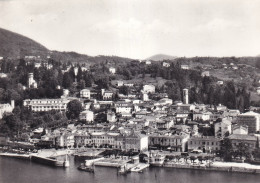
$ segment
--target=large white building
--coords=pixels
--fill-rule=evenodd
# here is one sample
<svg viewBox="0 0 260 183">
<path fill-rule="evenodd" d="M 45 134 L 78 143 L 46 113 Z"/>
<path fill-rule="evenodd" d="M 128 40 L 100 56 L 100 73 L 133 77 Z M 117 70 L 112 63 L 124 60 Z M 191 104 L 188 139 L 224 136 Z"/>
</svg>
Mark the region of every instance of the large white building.
<svg viewBox="0 0 260 183">
<path fill-rule="evenodd" d="M 66 98 L 63 98 L 59 99 L 31 99 L 33 100 L 27 99 L 23 101 L 23 105 L 26 107 L 28 107 L 33 111 L 38 112 L 45 111 L 56 110 L 65 112 L 67 108 L 67 104 L 71 101 L 70 100 Z"/>
<path fill-rule="evenodd" d="M 11 104 L 7 103 L 8 104 L 0 104 L 0 119 L 2 119 L 5 112 L 6 113 L 11 113 L 13 110 L 15 106 L 14 101 L 15 100 L 11 100 Z"/>
</svg>

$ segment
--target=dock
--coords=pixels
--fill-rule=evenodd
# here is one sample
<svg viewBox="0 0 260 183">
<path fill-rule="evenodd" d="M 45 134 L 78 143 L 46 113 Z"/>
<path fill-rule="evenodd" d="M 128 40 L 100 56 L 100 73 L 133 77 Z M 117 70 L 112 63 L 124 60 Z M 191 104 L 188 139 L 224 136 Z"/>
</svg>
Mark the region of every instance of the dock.
<svg viewBox="0 0 260 183">
<path fill-rule="evenodd" d="M 107 158 L 103 159 L 94 163 L 95 166 L 99 166 L 110 167 L 117 167 L 115 168 L 121 167 L 121 166 L 126 164 L 128 161 L 126 160 L 116 159 Z"/>
</svg>

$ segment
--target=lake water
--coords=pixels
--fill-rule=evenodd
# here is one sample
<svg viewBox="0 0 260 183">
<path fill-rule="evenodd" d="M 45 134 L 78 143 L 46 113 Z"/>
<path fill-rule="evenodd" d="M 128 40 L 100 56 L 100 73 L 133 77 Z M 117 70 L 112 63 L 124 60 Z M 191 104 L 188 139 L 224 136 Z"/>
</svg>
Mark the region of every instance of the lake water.
<svg viewBox="0 0 260 183">
<path fill-rule="evenodd" d="M 117 175 L 117 169 L 115 168 L 95 167 L 95 174 L 77 170 L 77 166 L 82 162 L 75 162 L 73 157 L 70 157 L 70 168 L 58 168 L 40 164 L 24 160 L 2 157 L 0 157 L 0 183 L 70 183 L 79 183 L 83 182 L 90 183 L 138 183 L 186 183 L 219 183 L 217 182 L 226 183 L 260 183 L 260 175 L 236 173 L 206 171 L 192 170 L 180 169 L 152 167 L 148 168 L 142 173 L 130 173 L 126 175 Z"/>
</svg>

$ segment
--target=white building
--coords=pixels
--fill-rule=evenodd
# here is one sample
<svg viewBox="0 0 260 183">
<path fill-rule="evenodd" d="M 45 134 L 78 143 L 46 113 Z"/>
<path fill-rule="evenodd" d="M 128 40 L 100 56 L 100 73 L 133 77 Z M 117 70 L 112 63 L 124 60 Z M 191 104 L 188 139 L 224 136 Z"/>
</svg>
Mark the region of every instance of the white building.
<svg viewBox="0 0 260 183">
<path fill-rule="evenodd" d="M 104 100 L 112 100 L 113 94 L 113 92 L 111 91 L 105 91 L 105 89 L 101 89 L 101 93 L 103 101 Z"/>
<path fill-rule="evenodd" d="M 166 62 L 163 62 L 163 67 L 170 67 L 170 64 Z"/>
<path fill-rule="evenodd" d="M 110 67 L 109 70 L 109 71 L 111 74 L 115 74 L 116 73 L 116 69 L 114 67 Z"/>
<path fill-rule="evenodd" d="M 260 95 L 260 87 L 257 87 L 257 94 Z"/>
<path fill-rule="evenodd" d="M 89 89 L 82 89 L 80 92 L 80 96 L 81 98 L 85 98 L 90 99 L 90 93 L 91 93 Z"/>
<path fill-rule="evenodd" d="M 86 110 L 87 111 L 82 111 L 79 116 L 79 119 L 87 122 L 93 122 L 94 120 L 94 113 L 92 111 Z"/>
<path fill-rule="evenodd" d="M 33 100 L 27 99 L 23 101 L 23 105 L 26 107 L 28 107 L 33 111 L 38 112 L 45 111 L 56 110 L 60 111 L 65 112 L 67 108 L 67 104 L 71 101 L 65 98 L 60 98 L 62 99 L 31 99 Z"/>
<path fill-rule="evenodd" d="M 181 69 L 185 70 L 189 70 L 190 69 L 189 65 L 181 65 Z"/>
<path fill-rule="evenodd" d="M 15 106 L 14 100 L 11 100 L 11 104 L 7 103 L 8 104 L 0 104 L 0 119 L 2 119 L 5 112 L 6 113 L 11 113 L 13 110 Z"/>
<path fill-rule="evenodd" d="M 111 123 L 116 122 L 116 116 L 114 112 L 110 111 L 108 111 L 107 114 L 107 121 L 109 122 L 113 122 Z"/>
<path fill-rule="evenodd" d="M 8 75 L 4 73 L 0 73 L 0 78 L 6 78 L 7 76 Z"/>
<path fill-rule="evenodd" d="M 69 94 L 69 90 L 67 89 L 63 89 L 63 97 L 67 97 Z"/>
<path fill-rule="evenodd" d="M 120 87 L 124 85 L 124 82 L 120 80 L 118 80 L 117 82 L 116 80 L 116 84 L 119 88 Z"/>
<path fill-rule="evenodd" d="M 148 59 L 145 63 L 146 65 L 150 65 L 151 63 L 150 59 L 149 61 Z"/>
<path fill-rule="evenodd" d="M 232 134 L 245 135 L 249 134 L 248 133 L 248 127 L 244 125 L 245 126 L 239 125 L 236 125 L 232 126 Z"/>
<path fill-rule="evenodd" d="M 155 93 L 155 86 L 153 85 L 144 85 L 143 88 L 143 93 Z"/>
<path fill-rule="evenodd" d="M 208 78 L 210 76 L 209 71 L 205 71 L 201 73 L 202 78 L 203 77 L 207 76 Z"/>
<path fill-rule="evenodd" d="M 215 123 L 214 128 L 215 133 L 215 137 L 225 137 L 225 135 L 228 131 L 229 134 L 231 134 L 231 127 L 232 125 L 230 120 L 226 118 L 224 118 L 223 117 L 222 122 Z"/>
<path fill-rule="evenodd" d="M 34 79 L 33 73 L 29 73 L 28 78 L 28 88 L 37 88 L 37 83 Z"/>
<path fill-rule="evenodd" d="M 223 85 L 225 83 L 222 81 L 217 81 L 218 86 L 219 85 Z"/>
<path fill-rule="evenodd" d="M 118 101 L 120 102 L 115 103 L 116 113 L 131 113 L 133 109 L 133 104 L 125 102 L 124 102 Z"/>
</svg>

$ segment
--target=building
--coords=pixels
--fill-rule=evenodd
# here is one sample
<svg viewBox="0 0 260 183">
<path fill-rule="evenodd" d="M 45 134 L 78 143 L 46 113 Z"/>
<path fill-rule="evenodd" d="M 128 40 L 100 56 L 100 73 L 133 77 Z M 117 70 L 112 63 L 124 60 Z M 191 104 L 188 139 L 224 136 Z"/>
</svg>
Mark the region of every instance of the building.
<svg viewBox="0 0 260 183">
<path fill-rule="evenodd" d="M 28 78 L 28 88 L 37 88 L 37 83 L 34 79 L 33 73 L 29 73 Z"/>
<path fill-rule="evenodd" d="M 14 100 L 11 100 L 11 104 L 7 103 L 8 104 L 0 104 L 0 119 L 2 119 L 5 112 L 6 113 L 11 113 L 13 110 L 15 106 L 15 104 Z"/>
<path fill-rule="evenodd" d="M 244 143 L 248 148 L 251 152 L 252 151 L 256 148 L 257 137 L 252 135 L 238 134 L 233 134 L 228 137 L 230 140 L 232 144 L 234 150 L 237 150 L 240 143 Z"/>
<path fill-rule="evenodd" d="M 209 71 L 205 71 L 201 73 L 202 78 L 203 77 L 207 76 L 208 78 L 210 76 Z"/>
<path fill-rule="evenodd" d="M 0 78 L 6 78 L 7 76 L 8 75 L 4 73 L 0 73 Z"/>
<path fill-rule="evenodd" d="M 116 120 L 116 114 L 114 112 L 110 111 L 108 111 L 107 114 L 107 121 L 111 123 L 116 122 L 117 118 Z"/>
<path fill-rule="evenodd" d="M 163 67 L 170 67 L 170 64 L 166 62 L 163 62 L 162 66 L 163 64 Z"/>
<path fill-rule="evenodd" d="M 242 134 L 243 135 L 247 135 L 248 133 L 248 127 L 244 125 L 245 126 L 239 125 L 233 125 L 232 128 L 232 134 L 236 134 L 241 135 Z"/>
<path fill-rule="evenodd" d="M 226 118 L 223 118 L 221 122 L 215 123 L 214 128 L 215 133 L 215 137 L 220 137 L 218 138 L 222 137 L 222 138 L 226 136 L 224 135 L 228 134 L 226 133 L 231 134 L 231 128 L 232 124 L 231 121 Z"/>
<path fill-rule="evenodd" d="M 188 89 L 183 89 L 183 104 L 189 104 L 189 93 Z"/>
<path fill-rule="evenodd" d="M 69 95 L 69 90 L 67 89 L 63 89 L 63 93 L 62 97 L 66 97 L 65 98 Z"/>
<path fill-rule="evenodd" d="M 260 95 L 260 87 L 257 87 L 257 94 Z"/>
<path fill-rule="evenodd" d="M 125 146 L 123 147 L 125 151 L 126 150 L 131 150 L 141 152 L 139 151 L 144 151 L 148 150 L 148 138 L 149 140 L 148 136 L 144 135 L 139 132 L 136 132 L 132 131 L 130 135 L 126 136 L 125 135 L 124 144 Z"/>
<path fill-rule="evenodd" d="M 133 109 L 133 104 L 121 101 L 117 102 L 115 104 L 116 113 L 131 113 Z"/>
<path fill-rule="evenodd" d="M 116 73 L 116 69 L 114 67 L 110 67 L 109 70 L 109 71 L 111 74 L 115 74 Z"/>
<path fill-rule="evenodd" d="M 90 95 L 91 93 L 89 89 L 82 89 L 80 92 L 80 96 L 81 98 L 85 98 L 90 99 Z"/>
<path fill-rule="evenodd" d="M 75 143 L 74 136 L 73 134 L 69 133 L 61 133 L 60 135 L 56 135 L 54 139 L 55 141 L 55 147 L 63 148 L 65 147 L 69 147 L 69 148 L 73 147 Z"/>
<path fill-rule="evenodd" d="M 153 85 L 144 85 L 143 88 L 143 93 L 155 93 L 155 86 Z"/>
<path fill-rule="evenodd" d="M 120 87 L 124 85 L 124 82 L 120 80 L 119 80 L 117 81 L 116 82 L 116 86 Z"/>
<path fill-rule="evenodd" d="M 189 65 L 181 65 L 181 69 L 185 70 L 189 70 L 190 69 Z"/>
<path fill-rule="evenodd" d="M 149 97 L 147 93 L 143 93 L 142 96 L 142 100 L 145 101 L 149 101 Z"/>
<path fill-rule="evenodd" d="M 112 100 L 113 96 L 113 92 L 111 91 L 105 91 L 105 89 L 101 89 L 101 95 L 103 100 Z"/>
<path fill-rule="evenodd" d="M 81 112 L 80 111 L 79 118 L 80 120 L 92 123 L 94 120 L 94 113 L 92 111 L 86 110 Z"/>
<path fill-rule="evenodd" d="M 71 101 L 69 99 L 65 98 L 61 98 L 57 99 L 27 99 L 23 101 L 23 106 L 30 108 L 32 111 L 37 112 L 45 111 L 56 110 L 60 111 L 65 112 L 67 108 L 67 104 Z"/>
<path fill-rule="evenodd" d="M 244 113 L 237 116 L 237 124 L 240 125 L 244 125 L 248 126 L 248 133 L 255 133 L 259 131 L 260 129 L 260 114 L 250 111 L 245 113 Z"/>
<path fill-rule="evenodd" d="M 223 85 L 225 83 L 222 81 L 217 81 L 218 86 L 219 85 Z"/>
<path fill-rule="evenodd" d="M 189 152 L 195 150 L 202 150 L 200 151 L 211 153 L 220 150 L 220 147 L 221 143 L 220 139 L 213 137 L 215 136 L 211 136 L 195 137 L 196 136 L 192 137 L 188 140 L 188 150 Z"/>
<path fill-rule="evenodd" d="M 146 60 L 145 63 L 146 65 L 150 65 L 151 63 L 151 61 L 150 60 Z"/>
<path fill-rule="evenodd" d="M 194 113 L 193 114 L 193 120 L 198 120 L 196 121 L 201 120 L 206 121 L 210 120 L 210 117 L 212 113 L 210 112 L 196 112 Z"/>
<path fill-rule="evenodd" d="M 187 144 L 189 137 L 188 135 L 156 135 L 154 134 L 149 136 L 149 147 L 156 147 L 160 149 L 164 149 L 171 148 L 171 150 L 175 151 L 182 152 L 186 151 Z"/>
</svg>

